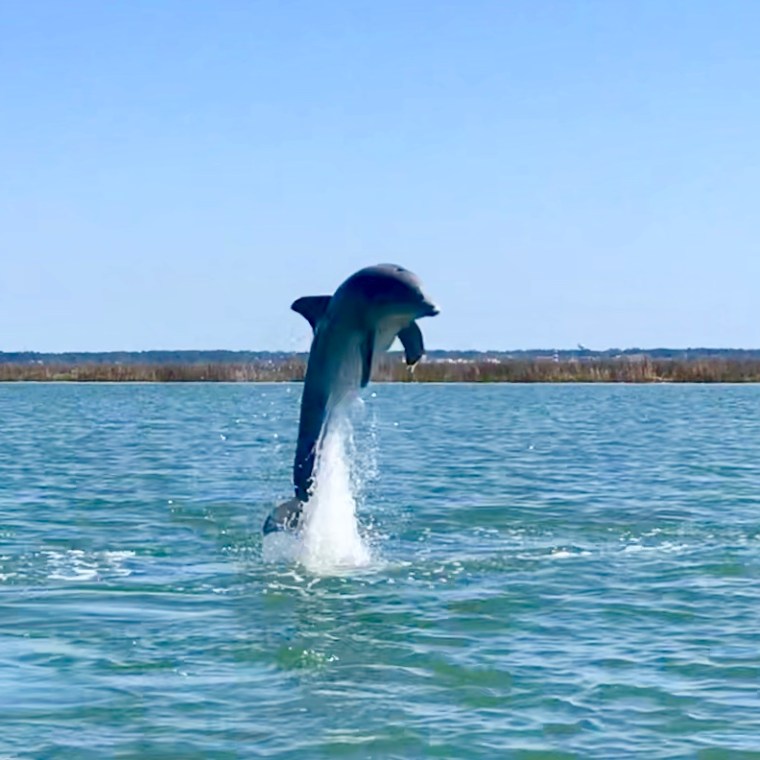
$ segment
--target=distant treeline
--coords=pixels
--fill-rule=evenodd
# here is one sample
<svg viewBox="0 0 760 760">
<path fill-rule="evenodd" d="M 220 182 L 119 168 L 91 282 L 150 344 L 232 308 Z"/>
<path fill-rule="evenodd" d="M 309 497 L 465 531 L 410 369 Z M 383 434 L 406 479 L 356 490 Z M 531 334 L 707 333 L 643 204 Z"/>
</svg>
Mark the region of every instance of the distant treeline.
<svg viewBox="0 0 760 760">
<path fill-rule="evenodd" d="M 78 352 L 52 353 L 30 352 L 0 352 L 0 364 L 47 364 L 73 366 L 97 364 L 106 365 L 201 365 L 205 366 L 222 364 L 241 365 L 290 362 L 296 359 L 304 360 L 307 354 L 303 352 L 266 351 L 190 350 L 153 350 L 145 351 Z M 537 349 L 506 351 L 455 351 L 433 350 L 427 352 L 427 360 L 432 362 L 467 360 L 473 362 L 517 360 L 524 361 L 550 359 L 560 362 L 623 359 L 636 360 L 646 358 L 653 360 L 664 359 L 690 361 L 704 359 L 760 360 L 760 349 L 732 349 L 698 348 L 679 349 L 665 348 L 644 349 L 636 348 L 623 349 L 613 348 L 598 351 L 580 347 L 572 350 Z"/>
<path fill-rule="evenodd" d="M 425 360 L 412 371 L 407 368 L 400 354 L 392 353 L 383 356 L 373 374 L 374 381 L 413 382 L 513 382 L 526 383 L 549 382 L 612 382 L 645 383 L 667 382 L 724 383 L 760 382 L 760 358 L 703 357 L 699 358 L 653 358 L 636 354 L 611 358 L 497 358 Z M 278 382 L 303 380 L 306 366 L 306 355 L 283 354 L 282 358 L 273 358 L 247 362 L 167 363 L 46 362 L 14 363 L 0 362 L 0 381 L 169 382 Z"/>
</svg>

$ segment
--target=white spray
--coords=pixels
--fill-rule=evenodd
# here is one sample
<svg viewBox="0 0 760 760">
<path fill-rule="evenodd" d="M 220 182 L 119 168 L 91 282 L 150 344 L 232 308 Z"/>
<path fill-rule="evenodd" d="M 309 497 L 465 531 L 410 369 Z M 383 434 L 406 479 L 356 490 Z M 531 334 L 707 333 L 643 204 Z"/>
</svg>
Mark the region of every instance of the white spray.
<svg viewBox="0 0 760 760">
<path fill-rule="evenodd" d="M 316 463 L 314 492 L 306 508 L 305 514 L 300 561 L 308 568 L 318 572 L 329 572 L 331 568 L 366 566 L 370 560 L 370 552 L 359 533 L 356 514 L 356 478 L 352 477 L 353 451 L 353 431 L 348 417 L 342 414 L 333 420 L 321 444 Z"/>
<path fill-rule="evenodd" d="M 309 571 L 322 575 L 328 575 L 359 567 L 366 567 L 372 560 L 370 549 L 360 532 L 357 520 L 357 499 L 365 478 L 373 478 L 375 467 L 373 452 L 367 452 L 367 456 L 358 456 L 350 416 L 355 405 L 350 402 L 338 410 L 334 410 L 329 426 L 320 443 L 316 461 L 313 492 L 305 508 L 302 528 L 296 534 L 276 533 L 269 535 L 265 544 L 265 559 L 272 561 L 285 559 L 298 561 Z M 363 406 L 361 400 L 355 399 L 359 407 Z"/>
</svg>

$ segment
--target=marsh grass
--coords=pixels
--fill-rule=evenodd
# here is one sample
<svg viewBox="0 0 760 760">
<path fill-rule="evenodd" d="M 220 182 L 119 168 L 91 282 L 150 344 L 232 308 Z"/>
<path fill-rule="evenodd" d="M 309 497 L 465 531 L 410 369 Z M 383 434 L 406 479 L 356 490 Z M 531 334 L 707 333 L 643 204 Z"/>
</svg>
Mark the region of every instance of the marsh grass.
<svg viewBox="0 0 760 760">
<path fill-rule="evenodd" d="M 275 382 L 298 381 L 303 379 L 305 365 L 302 360 L 296 358 L 279 362 L 266 361 L 258 363 L 237 364 L 223 363 L 197 364 L 77 364 L 60 363 L 42 364 L 0 364 L 0 381 L 42 381 L 115 382 Z"/>
<path fill-rule="evenodd" d="M 562 383 L 566 382 L 601 383 L 727 383 L 760 382 L 760 360 L 703 359 L 693 360 L 654 360 L 646 359 L 634 361 L 614 359 L 574 360 L 510 359 L 499 361 L 473 361 L 422 363 L 411 372 L 400 362 L 391 363 L 376 374 L 376 378 L 396 381 L 438 382 L 529 383 Z"/>
<path fill-rule="evenodd" d="M 406 382 L 479 382 L 486 383 L 597 382 L 652 383 L 729 383 L 760 382 L 760 359 L 701 358 L 697 359 L 606 359 L 572 360 L 530 359 L 423 361 L 411 372 L 398 353 L 383 355 L 372 376 L 375 381 Z M 190 364 L 180 363 L 154 364 L 82 363 L 0 363 L 0 381 L 153 382 L 290 382 L 303 380 L 306 364 L 301 355 L 281 359 L 238 363 L 223 362 Z"/>
</svg>

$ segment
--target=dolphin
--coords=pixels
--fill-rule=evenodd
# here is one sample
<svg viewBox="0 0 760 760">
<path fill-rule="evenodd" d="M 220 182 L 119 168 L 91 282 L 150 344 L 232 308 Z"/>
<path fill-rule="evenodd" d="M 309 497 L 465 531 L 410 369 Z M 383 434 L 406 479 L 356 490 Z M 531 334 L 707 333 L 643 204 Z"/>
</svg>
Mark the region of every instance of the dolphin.
<svg viewBox="0 0 760 760">
<path fill-rule="evenodd" d="M 397 265 L 383 264 L 361 269 L 344 281 L 332 295 L 308 296 L 297 299 L 290 308 L 305 317 L 314 329 L 302 394 L 298 435 L 293 468 L 294 498 L 276 507 L 267 518 L 263 527 L 264 534 L 298 527 L 306 504 L 313 490 L 315 462 L 320 443 L 335 412 L 349 394 L 368 385 L 376 357 L 390 347 L 396 337 L 401 340 L 407 365 L 413 368 L 424 354 L 423 336 L 416 322 L 418 318 L 438 315 L 439 308 L 424 295 L 420 281 L 413 273 Z"/>
</svg>

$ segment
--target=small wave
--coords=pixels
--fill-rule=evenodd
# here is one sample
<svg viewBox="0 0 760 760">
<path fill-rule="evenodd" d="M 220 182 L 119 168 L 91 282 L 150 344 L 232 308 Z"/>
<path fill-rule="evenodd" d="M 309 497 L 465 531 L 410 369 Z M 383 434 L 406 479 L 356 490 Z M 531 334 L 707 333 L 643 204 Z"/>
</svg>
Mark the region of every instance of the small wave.
<svg viewBox="0 0 760 760">
<path fill-rule="evenodd" d="M 591 556 L 591 552 L 587 550 L 583 549 L 569 548 L 563 547 L 561 548 L 556 548 L 552 549 L 549 555 L 549 559 L 565 559 L 577 557 L 586 557 Z"/>
<path fill-rule="evenodd" d="M 72 549 L 64 551 L 50 550 L 41 552 L 46 558 L 48 569 L 47 577 L 52 580 L 81 581 L 91 580 L 105 576 L 116 576 L 125 577 L 131 575 L 131 570 L 124 565 L 125 561 L 134 556 L 134 551 L 103 551 L 90 554 L 78 549 Z"/>
<path fill-rule="evenodd" d="M 636 542 L 630 543 L 623 547 L 622 552 L 626 554 L 637 553 L 680 553 L 686 551 L 690 548 L 688 544 L 679 544 L 666 541 L 659 544 L 643 544 Z"/>
</svg>

